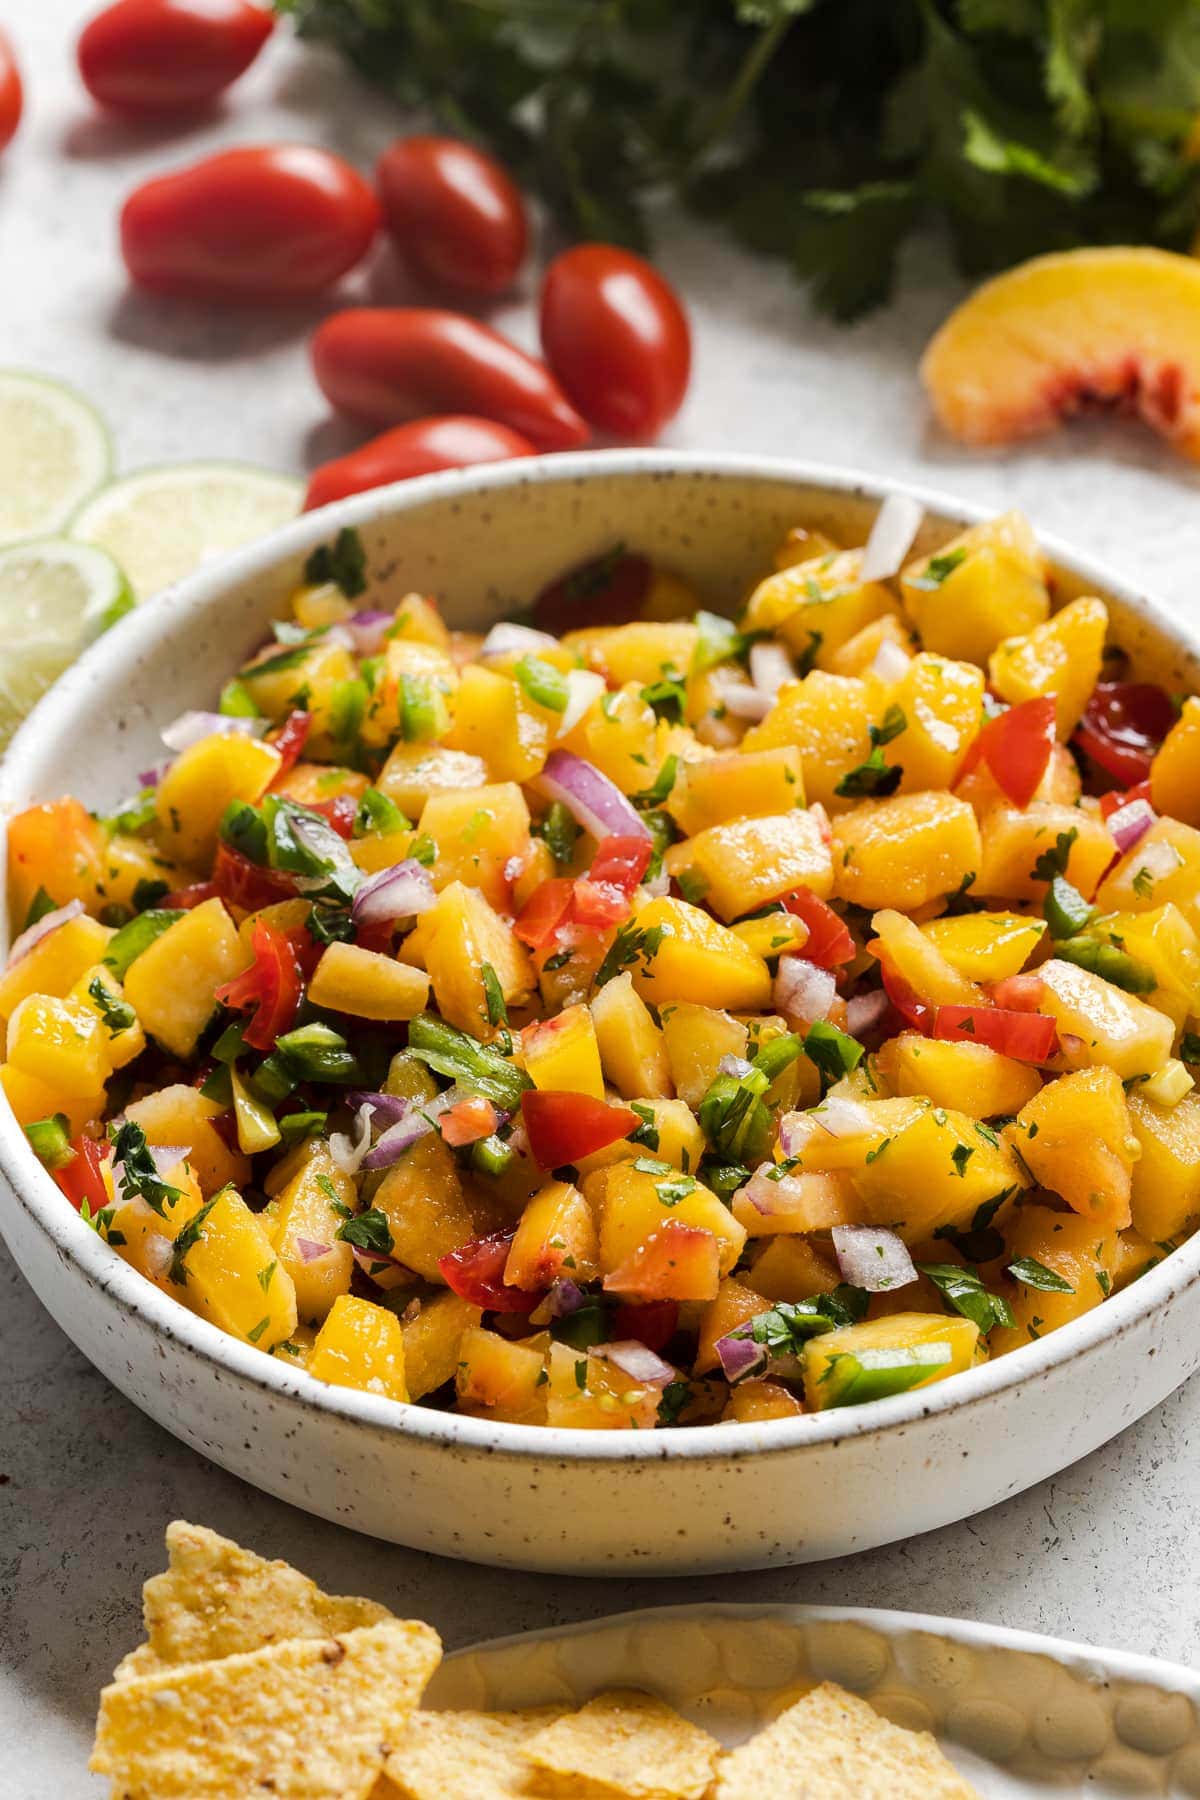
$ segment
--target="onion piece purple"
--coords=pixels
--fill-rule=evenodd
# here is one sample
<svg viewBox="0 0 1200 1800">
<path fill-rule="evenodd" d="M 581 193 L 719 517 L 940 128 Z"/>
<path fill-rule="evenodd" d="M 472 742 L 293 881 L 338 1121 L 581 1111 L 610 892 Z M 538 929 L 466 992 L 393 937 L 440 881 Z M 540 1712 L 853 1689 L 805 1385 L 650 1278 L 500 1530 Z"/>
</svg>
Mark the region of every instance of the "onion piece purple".
<svg viewBox="0 0 1200 1800">
<path fill-rule="evenodd" d="M 806 1024 L 826 1019 L 836 997 L 836 979 L 831 972 L 796 954 L 784 954 L 779 960 L 773 986 L 773 1005 L 791 1024 L 794 1020 Z"/>
<path fill-rule="evenodd" d="M 579 1310 L 584 1303 L 585 1297 L 583 1290 L 576 1282 L 566 1277 L 558 1277 L 551 1285 L 544 1299 L 543 1304 L 550 1317 L 557 1318 L 567 1317 Z"/>
<path fill-rule="evenodd" d="M 161 731 L 160 736 L 167 748 L 178 753 L 211 736 L 237 735 L 261 737 L 266 730 L 268 721 L 264 718 L 248 717 L 193 710 L 184 712 Z"/>
<path fill-rule="evenodd" d="M 898 572 L 913 543 L 923 518 L 923 508 L 914 498 L 901 494 L 888 494 L 877 514 L 862 555 L 858 577 L 862 582 L 887 580 Z"/>
<path fill-rule="evenodd" d="M 83 914 L 85 910 L 83 900 L 76 898 L 46 914 L 19 934 L 10 947 L 7 966 L 11 967 L 25 957 L 42 941 L 70 920 Z"/>
<path fill-rule="evenodd" d="M 421 915 L 436 903 L 436 894 L 428 871 L 412 857 L 368 877 L 359 885 L 352 902 L 351 913 L 354 924 L 390 923 L 398 919 Z"/>
<path fill-rule="evenodd" d="M 479 660 L 487 661 L 510 656 L 541 655 L 548 650 L 557 653 L 561 647 L 557 639 L 551 635 L 513 621 L 500 621 L 489 630 L 478 653 Z"/>
<path fill-rule="evenodd" d="M 855 1038 L 861 1038 L 877 1026 L 887 1013 L 890 1003 L 888 996 L 883 989 L 850 997 L 846 1003 L 848 1033 Z"/>
<path fill-rule="evenodd" d="M 418 1140 L 432 1132 L 434 1126 L 413 1109 L 406 1117 L 386 1129 L 369 1152 L 364 1156 L 360 1168 L 366 1172 L 389 1168 Z"/>
<path fill-rule="evenodd" d="M 373 1127 L 383 1129 L 405 1118 L 413 1103 L 408 1099 L 379 1092 L 354 1090 L 347 1093 L 347 1105 L 357 1113 L 365 1106 L 371 1109 Z"/>
<path fill-rule="evenodd" d="M 731 1076 L 739 1080 L 751 1072 L 753 1064 L 745 1058 L 729 1054 L 721 1056 L 717 1066 L 719 1073 Z"/>
<path fill-rule="evenodd" d="M 787 1174 L 772 1175 L 771 1171 L 777 1171 L 780 1165 L 764 1162 L 752 1174 L 744 1186 L 739 1190 L 763 1217 L 774 1217 L 795 1212 L 807 1199 L 806 1176 Z"/>
<path fill-rule="evenodd" d="M 550 800 L 562 802 L 582 828 L 598 839 L 613 835 L 651 838 L 651 833 L 636 809 L 615 784 L 594 765 L 568 751 L 557 749 L 552 751 L 535 783 Z"/>
<path fill-rule="evenodd" d="M 1122 855 L 1134 847 L 1156 822 L 1157 814 L 1149 802 L 1143 799 L 1135 799 L 1115 810 L 1106 821 L 1108 830 Z"/>
<path fill-rule="evenodd" d="M 156 788 L 159 784 L 170 765 L 168 761 L 139 772 L 137 778 L 141 788 Z"/>
<path fill-rule="evenodd" d="M 295 1243 L 303 1263 L 308 1264 L 331 1252 L 333 1246 L 328 1243 L 322 1243 L 305 1237 L 297 1236 Z"/>
<path fill-rule="evenodd" d="M 395 615 L 385 610 L 371 608 L 358 610 L 340 623 L 349 635 L 354 649 L 358 655 L 368 657 L 378 654 L 382 648 L 387 630 L 395 621 Z"/>
<path fill-rule="evenodd" d="M 753 644 L 749 652 L 749 669 L 754 686 L 773 700 L 784 683 L 795 678 L 795 667 L 790 656 L 783 646 L 773 641 L 765 641 Z"/>
<path fill-rule="evenodd" d="M 870 1226 L 840 1225 L 832 1227 L 832 1237 L 839 1268 L 846 1282 L 873 1292 L 885 1292 L 909 1285 L 917 1280 L 917 1272 L 907 1247 L 895 1232 Z"/>
<path fill-rule="evenodd" d="M 599 1344 L 593 1347 L 591 1354 L 610 1362 L 641 1385 L 662 1387 L 677 1378 L 679 1371 L 638 1340 L 630 1339 Z"/>
<path fill-rule="evenodd" d="M 749 1378 L 763 1374 L 767 1369 L 768 1356 L 766 1346 L 758 1344 L 750 1337 L 744 1334 L 745 1328 L 741 1327 L 717 1340 L 715 1347 L 725 1378 L 733 1386 Z"/>
</svg>

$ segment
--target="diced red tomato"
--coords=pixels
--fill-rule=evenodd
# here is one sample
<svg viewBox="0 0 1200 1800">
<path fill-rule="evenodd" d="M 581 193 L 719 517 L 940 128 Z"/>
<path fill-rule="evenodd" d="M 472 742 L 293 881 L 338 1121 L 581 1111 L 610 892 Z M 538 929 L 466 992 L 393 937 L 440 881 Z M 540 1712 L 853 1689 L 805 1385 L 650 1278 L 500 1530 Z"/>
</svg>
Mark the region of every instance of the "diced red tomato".
<svg viewBox="0 0 1200 1800">
<path fill-rule="evenodd" d="M 189 910 L 204 903 L 211 898 L 218 897 L 218 889 L 215 882 L 209 881 L 192 884 L 179 890 L 172 890 L 162 897 L 156 904 L 159 908 L 173 910 Z"/>
<path fill-rule="evenodd" d="M 1034 698 L 1011 707 L 986 723 L 971 748 L 960 771 L 960 778 L 982 759 L 998 785 L 1013 805 L 1023 809 L 1029 805 L 1044 776 L 1056 743 L 1056 702 L 1053 694 Z"/>
<path fill-rule="evenodd" d="M 587 878 L 594 883 L 604 883 L 616 888 L 627 897 L 633 893 L 641 882 L 652 856 L 653 848 L 649 839 L 644 837 L 613 835 L 601 840 L 592 861 Z"/>
<path fill-rule="evenodd" d="M 522 1114 L 532 1155 L 542 1169 L 552 1169 L 573 1163 L 626 1137 L 639 1126 L 639 1118 L 630 1108 L 608 1103 L 577 1092 L 529 1090 L 522 1095 Z"/>
<path fill-rule="evenodd" d="M 514 931 L 522 941 L 535 950 L 542 950 L 552 941 L 557 930 L 567 920 L 572 907 L 574 884 L 569 878 L 557 877 L 541 883 L 528 900 L 514 923 Z"/>
<path fill-rule="evenodd" d="M 715 1297 L 719 1278 L 719 1255 L 716 1237 L 705 1229 L 670 1221 L 638 1246 L 623 1265 L 606 1276 L 603 1285 L 605 1290 L 646 1300 L 706 1300 Z"/>
<path fill-rule="evenodd" d="M 655 1352 L 661 1352 L 678 1327 L 679 1304 L 673 1300 L 662 1300 L 641 1304 L 623 1304 L 617 1308 L 613 1318 L 611 1335 L 612 1341 L 637 1340 Z"/>
<path fill-rule="evenodd" d="M 318 813 L 329 822 L 341 837 L 348 840 L 352 836 L 357 814 L 357 803 L 349 794 L 341 794 L 325 801 L 309 801 L 304 803 L 308 810 Z"/>
<path fill-rule="evenodd" d="M 928 1036 L 934 1009 L 931 1005 L 920 998 L 912 987 L 889 963 L 885 958 L 879 957 L 883 986 L 894 1008 L 904 1022 Z"/>
<path fill-rule="evenodd" d="M 314 938 L 304 924 L 287 927 L 282 934 L 290 944 L 305 983 L 310 979 L 324 952 L 325 946 Z"/>
<path fill-rule="evenodd" d="M 584 876 L 575 881 L 569 917 L 588 931 L 602 931 L 626 921 L 632 912 L 629 898 L 617 888 L 607 883 L 598 883 Z"/>
<path fill-rule="evenodd" d="M 1126 805 L 1141 801 L 1152 804 L 1150 784 L 1149 780 L 1144 780 L 1127 789 L 1114 789 L 1100 797 L 1100 807 L 1101 815 L 1106 821 L 1114 813 Z"/>
<path fill-rule="evenodd" d="M 244 1032 L 245 1043 L 266 1053 L 272 1049 L 278 1037 L 293 1025 L 303 991 L 301 975 L 294 947 L 287 936 L 261 919 L 255 919 L 251 941 L 255 961 L 239 976 L 217 988 L 216 999 L 237 1010 L 254 1009 L 254 1015 Z"/>
<path fill-rule="evenodd" d="M 855 954 L 855 945 L 849 929 L 835 910 L 803 885 L 784 897 L 783 903 L 787 911 L 800 919 L 808 929 L 809 936 L 803 948 L 805 958 L 823 968 L 831 969 L 852 960 Z"/>
<path fill-rule="evenodd" d="M 1156 684 L 1102 681 L 1096 685 L 1072 741 L 1107 773 L 1127 787 L 1148 780 L 1152 759 L 1177 716 L 1167 692 Z"/>
<path fill-rule="evenodd" d="M 355 942 L 357 946 L 381 954 L 391 955 L 396 926 L 394 921 L 379 920 L 357 924 L 355 928 Z"/>
<path fill-rule="evenodd" d="M 934 1010 L 933 1037 L 940 1040 L 977 1042 L 1014 1059 L 1040 1064 L 1049 1060 L 1059 1048 L 1056 1022 L 1051 1016 L 1029 1011 L 1016 1011 L 994 1006 L 939 1005 Z"/>
<path fill-rule="evenodd" d="M 272 784 L 277 787 L 282 778 L 288 774 L 298 761 L 305 747 L 312 728 L 312 715 L 307 711 L 293 710 L 276 730 L 268 734 L 266 741 L 277 751 L 281 758 L 281 764 Z"/>
<path fill-rule="evenodd" d="M 1000 1008 L 1016 1011 L 1036 1013 L 1040 1010 L 1046 987 L 1041 976 L 1036 973 L 1022 973 L 993 983 L 990 992 L 993 1003 Z"/>
<path fill-rule="evenodd" d="M 296 889 L 292 880 L 287 874 L 260 867 L 224 842 L 219 842 L 212 877 L 214 889 L 226 904 L 252 912 L 284 900 L 295 898 Z"/>
<path fill-rule="evenodd" d="M 438 1122 L 441 1135 L 446 1144 L 456 1147 L 471 1144 L 489 1136 L 495 1131 L 499 1122 L 499 1116 L 494 1105 L 484 1097 L 473 1097 L 462 1101 L 442 1114 Z"/>
<path fill-rule="evenodd" d="M 72 1159 L 54 1172 L 54 1179 L 75 1210 L 80 1212 L 86 1200 L 91 1218 L 111 1202 L 104 1180 L 103 1168 L 108 1159 L 107 1146 L 99 1140 L 83 1135 L 71 1139 Z"/>
<path fill-rule="evenodd" d="M 532 1293 L 505 1285 L 503 1274 L 516 1228 L 512 1227 L 469 1242 L 439 1258 L 439 1271 L 450 1289 L 461 1298 L 488 1311 L 529 1314 L 538 1301 Z"/>
</svg>

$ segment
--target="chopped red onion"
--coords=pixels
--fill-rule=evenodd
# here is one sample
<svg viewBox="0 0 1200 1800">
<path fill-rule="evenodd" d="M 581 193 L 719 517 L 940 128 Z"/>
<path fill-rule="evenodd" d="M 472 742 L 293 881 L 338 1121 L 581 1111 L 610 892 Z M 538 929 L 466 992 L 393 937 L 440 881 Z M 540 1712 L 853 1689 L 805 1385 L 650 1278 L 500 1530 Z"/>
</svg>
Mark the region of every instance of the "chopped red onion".
<svg viewBox="0 0 1200 1800">
<path fill-rule="evenodd" d="M 1107 820 L 1107 827 L 1120 852 L 1124 854 L 1134 847 L 1156 822 L 1158 816 L 1150 803 L 1143 799 L 1135 799 L 1114 811 Z"/>
<path fill-rule="evenodd" d="M 744 1334 L 745 1328 L 741 1327 L 718 1339 L 715 1346 L 725 1378 L 732 1385 L 765 1372 L 768 1359 L 766 1347 Z"/>
<path fill-rule="evenodd" d="M 755 687 L 773 700 L 782 685 L 795 677 L 795 668 L 790 656 L 782 645 L 770 640 L 753 644 L 749 652 L 749 665 L 751 677 Z"/>
<path fill-rule="evenodd" d="M 383 1268 L 404 1270 L 408 1272 L 405 1265 L 392 1255 L 369 1250 L 365 1251 L 352 1244 L 352 1253 L 356 1262 L 365 1274 L 373 1279 L 377 1278 Z"/>
<path fill-rule="evenodd" d="M 785 1174 L 774 1175 L 770 1172 L 778 1169 L 779 1165 L 763 1162 L 740 1191 L 763 1217 L 773 1217 L 794 1212 L 806 1199 L 805 1176 Z"/>
<path fill-rule="evenodd" d="M 852 1037 L 861 1038 L 876 1027 L 886 1015 L 890 1002 L 885 990 L 879 989 L 874 991 L 854 996 L 846 1001 L 847 1031 Z"/>
<path fill-rule="evenodd" d="M 1070 1033 L 1059 1033 L 1059 1044 L 1064 1057 L 1071 1058 L 1080 1056 L 1086 1048 L 1084 1039 L 1080 1036 Z"/>
<path fill-rule="evenodd" d="M 381 1128 L 397 1123 L 407 1115 L 413 1103 L 408 1099 L 375 1091 L 355 1091 L 348 1092 L 346 1097 L 348 1106 L 358 1112 L 365 1106 L 371 1109 L 373 1126 Z"/>
<path fill-rule="evenodd" d="M 357 1174 L 364 1158 L 371 1146 L 373 1107 L 365 1101 L 357 1110 L 353 1137 L 340 1131 L 331 1133 L 328 1140 L 330 1155 L 335 1164 L 345 1173 L 352 1175 Z"/>
<path fill-rule="evenodd" d="M 885 499 L 875 519 L 861 558 L 859 578 L 862 582 L 887 580 L 898 572 L 913 543 L 923 518 L 923 508 L 914 498 L 900 494 L 890 494 Z"/>
<path fill-rule="evenodd" d="M 387 630 L 395 621 L 395 615 L 383 609 L 360 609 L 341 623 L 349 634 L 354 650 L 361 656 L 369 657 L 377 654 L 382 650 Z"/>
<path fill-rule="evenodd" d="M 612 1363 L 641 1385 L 664 1386 L 677 1378 L 679 1371 L 635 1338 L 600 1344 L 593 1347 L 592 1354 Z"/>
<path fill-rule="evenodd" d="M 613 835 L 650 838 L 651 834 L 643 819 L 618 787 L 594 765 L 568 751 L 557 749 L 552 751 L 537 780 L 538 787 L 550 800 L 563 802 L 581 827 L 598 839 Z"/>
<path fill-rule="evenodd" d="M 796 954 L 787 954 L 780 957 L 773 986 L 773 1005 L 790 1023 L 796 1021 L 809 1024 L 826 1019 L 837 994 L 835 977 L 831 972 Z"/>
<path fill-rule="evenodd" d="M 874 1121 L 861 1102 L 842 1096 L 830 1095 L 810 1114 L 815 1123 L 830 1136 L 840 1140 L 870 1134 L 875 1128 Z"/>
<path fill-rule="evenodd" d="M 157 788 L 170 764 L 165 762 L 139 772 L 137 777 L 141 788 Z"/>
<path fill-rule="evenodd" d="M 390 923 L 398 919 L 420 915 L 431 908 L 436 902 L 436 894 L 428 871 L 412 857 L 366 878 L 355 892 L 351 910 L 354 924 Z"/>
<path fill-rule="evenodd" d="M 206 738 L 216 735 L 243 735 L 253 737 L 260 737 L 267 729 L 267 720 L 262 718 L 235 716 L 189 709 L 161 731 L 161 739 L 168 748 L 177 753 Z"/>
<path fill-rule="evenodd" d="M 912 660 L 905 650 L 891 638 L 884 638 L 880 643 L 870 666 L 870 673 L 886 684 L 895 683 L 905 676 Z"/>
<path fill-rule="evenodd" d="M 745 1058 L 727 1054 L 721 1057 L 717 1066 L 719 1073 L 732 1076 L 739 1080 L 751 1072 L 753 1064 Z"/>
<path fill-rule="evenodd" d="M 594 671 L 582 669 L 573 669 L 567 675 L 567 704 L 560 719 L 556 736 L 562 738 L 568 734 L 607 690 L 603 677 Z"/>
<path fill-rule="evenodd" d="M 360 1166 L 364 1172 L 374 1171 L 390 1167 L 416 1142 L 433 1130 L 433 1124 L 414 1109 L 402 1120 L 386 1129 L 370 1151 L 364 1157 Z"/>
<path fill-rule="evenodd" d="M 295 1240 L 296 1247 L 299 1252 L 303 1263 L 308 1264 L 330 1253 L 332 1245 L 328 1243 L 321 1243 L 305 1237 L 298 1236 Z"/>
<path fill-rule="evenodd" d="M 479 660 L 485 661 L 511 656 L 540 655 L 549 650 L 557 653 L 560 648 L 558 640 L 549 634 L 512 621 L 500 621 L 489 630 L 478 653 Z"/>
<path fill-rule="evenodd" d="M 832 1237 L 839 1268 L 846 1282 L 873 1292 L 890 1291 L 917 1281 L 917 1272 L 907 1247 L 895 1232 L 869 1226 L 840 1225 L 832 1227 Z"/>
<path fill-rule="evenodd" d="M 9 967 L 23 959 L 44 939 L 70 920 L 83 914 L 85 910 L 83 901 L 77 898 L 44 915 L 20 934 L 12 943 L 8 958 Z"/>
<path fill-rule="evenodd" d="M 812 1112 L 793 1111 L 783 1115 L 778 1128 L 778 1142 L 785 1158 L 791 1159 L 799 1156 L 820 1127 Z"/>
<path fill-rule="evenodd" d="M 581 1287 L 570 1278 L 560 1277 L 553 1282 L 546 1295 L 543 1304 L 546 1308 L 550 1317 L 561 1318 L 573 1314 L 584 1304 L 585 1296 Z"/>
</svg>

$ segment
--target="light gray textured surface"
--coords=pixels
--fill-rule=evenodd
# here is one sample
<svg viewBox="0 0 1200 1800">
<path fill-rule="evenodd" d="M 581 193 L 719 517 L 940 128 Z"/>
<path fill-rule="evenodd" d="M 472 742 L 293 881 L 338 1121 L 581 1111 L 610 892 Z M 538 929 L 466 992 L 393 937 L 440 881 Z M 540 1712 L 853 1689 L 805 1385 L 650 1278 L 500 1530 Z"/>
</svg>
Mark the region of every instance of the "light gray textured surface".
<svg viewBox="0 0 1200 1800">
<path fill-rule="evenodd" d="M 1101 1453 L 1007 1506 L 929 1537 L 839 1564 L 693 1583 L 570 1583 L 468 1568 L 374 1545 L 266 1499 L 179 1446 L 108 1388 L 45 1317 L 0 1247 L 0 1797 L 82 1800 L 103 1787 L 83 1771 L 98 1686 L 137 1635 L 139 1582 L 161 1562 L 161 1529 L 173 1515 L 191 1516 L 297 1562 L 331 1587 L 364 1592 L 431 1619 L 452 1647 L 488 1635 L 683 1598 L 871 1603 L 980 1618 L 1194 1662 L 1199 1654 L 1194 1574 L 1197 1507 L 1192 1442 L 1200 1433 L 1200 1386 L 1193 1384 Z M 0 164 L 0 363 L 31 366 L 80 383 L 113 421 L 123 469 L 180 457 L 232 455 L 299 470 L 354 439 L 329 419 L 308 372 L 303 346 L 317 311 L 216 314 L 128 295 L 115 248 L 119 199 L 141 177 L 218 145 L 290 138 L 327 143 L 368 165 L 397 122 L 385 102 L 355 86 L 330 57 L 277 42 L 216 116 L 180 134 L 133 130 L 95 117 L 73 74 L 72 37 L 86 10 L 70 0 L 4 0 L 0 15 L 22 52 L 30 103 L 23 131 Z M 674 224 L 662 232 L 663 261 L 691 298 L 698 342 L 694 395 L 670 442 L 806 456 L 916 477 L 991 505 L 1024 505 L 1037 523 L 1084 546 L 1182 609 L 1194 607 L 1200 533 L 1197 475 L 1135 430 L 1082 431 L 1006 458 L 968 456 L 930 434 L 914 373 L 919 348 L 959 291 L 931 251 L 918 254 L 900 303 L 848 333 L 814 320 L 781 271 L 750 263 L 700 231 Z M 403 283 L 385 255 L 346 291 L 400 299 Z M 495 320 L 532 347 L 529 293 Z"/>
</svg>

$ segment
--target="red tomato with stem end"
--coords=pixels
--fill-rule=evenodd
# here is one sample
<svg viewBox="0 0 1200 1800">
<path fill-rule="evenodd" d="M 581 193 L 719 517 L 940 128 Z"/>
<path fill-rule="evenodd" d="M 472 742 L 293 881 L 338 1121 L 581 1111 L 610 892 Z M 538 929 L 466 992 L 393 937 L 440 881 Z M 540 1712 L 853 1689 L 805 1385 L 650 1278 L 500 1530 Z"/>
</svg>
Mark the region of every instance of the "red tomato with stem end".
<svg viewBox="0 0 1200 1800">
<path fill-rule="evenodd" d="M 312 728 L 312 715 L 307 711 L 293 710 L 276 730 L 269 734 L 266 741 L 276 750 L 281 760 L 279 769 L 272 782 L 272 787 L 277 786 L 281 779 L 288 774 L 298 761 L 304 749 Z"/>
<path fill-rule="evenodd" d="M 628 1136 L 643 1122 L 627 1107 L 608 1103 L 574 1091 L 527 1090 L 522 1096 L 522 1115 L 532 1155 L 540 1167 L 547 1170 L 573 1163 Z"/>
<path fill-rule="evenodd" d="M 318 327 L 310 351 L 317 382 L 332 406 L 383 426 L 430 414 L 464 412 L 496 420 L 519 433 L 543 451 L 568 450 L 587 442 L 589 430 L 548 369 L 490 328 L 462 314 L 435 308 L 354 308 L 335 313 Z"/>
<path fill-rule="evenodd" d="M 111 1203 L 102 1172 L 108 1160 L 107 1146 L 99 1140 L 83 1135 L 71 1139 L 72 1159 L 54 1172 L 54 1179 L 75 1210 L 80 1212 L 86 1200 L 91 1218 Z"/>
<path fill-rule="evenodd" d="M 22 81 L 11 43 L 4 31 L 0 28 L 0 151 L 8 144 L 16 133 L 23 111 L 24 98 Z"/>
<path fill-rule="evenodd" d="M 1127 787 L 1148 780 L 1151 763 L 1163 739 L 1176 720 L 1176 711 L 1166 691 L 1156 684 L 1101 681 L 1095 687 L 1072 741 L 1107 773 Z"/>
<path fill-rule="evenodd" d="M 214 864 L 212 882 L 217 893 L 226 904 L 252 913 L 269 905 L 297 897 L 294 882 L 286 874 L 260 867 L 222 841 L 218 845 Z"/>
<path fill-rule="evenodd" d="M 216 989 L 215 996 L 218 1001 L 236 1010 L 254 1009 L 254 1016 L 243 1032 L 245 1043 L 266 1053 L 272 1050 L 278 1037 L 292 1027 L 302 995 L 301 975 L 294 948 L 285 934 L 261 919 L 255 919 L 252 935 L 253 963 L 243 973 Z"/>
<path fill-rule="evenodd" d="M 592 424 L 617 435 L 639 439 L 654 438 L 678 411 L 687 392 L 691 362 L 690 326 L 680 298 L 665 278 L 639 255 L 611 245 L 589 243 L 570 248 L 552 261 L 543 281 L 540 312 L 541 341 L 546 358 L 575 405 Z"/>
<path fill-rule="evenodd" d="M 379 224 L 378 202 L 368 183 L 347 162 L 315 146 L 284 145 L 231 149 L 145 183 L 126 199 L 120 222 L 122 252 L 132 280 L 157 293 L 210 300 L 268 302 L 315 294 L 329 287 L 365 256 Z"/>
<path fill-rule="evenodd" d="M 541 591 L 533 604 L 533 622 L 539 629 L 559 635 L 569 630 L 623 624 L 639 617 L 653 582 L 654 568 L 645 556 L 626 552 L 621 545 L 565 573 Z"/>
<path fill-rule="evenodd" d="M 662 1300 L 639 1304 L 624 1304 L 617 1307 L 613 1317 L 611 1332 L 611 1341 L 637 1340 L 656 1353 L 661 1352 L 674 1334 L 678 1326 L 679 1304 L 673 1300 Z"/>
<path fill-rule="evenodd" d="M 77 64 L 85 87 L 100 105 L 120 112 L 138 115 L 170 113 L 207 104 L 247 70 L 271 34 L 275 20 L 268 10 L 247 0 L 117 0 L 85 25 L 77 44 Z"/>
<path fill-rule="evenodd" d="M 407 265 L 419 276 L 475 293 L 492 295 L 510 288 L 526 255 L 529 234 L 527 213 L 521 193 L 505 169 L 491 157 L 467 142 L 446 136 L 416 135 L 396 140 L 378 159 L 376 178 L 386 225 Z"/>
<path fill-rule="evenodd" d="M 515 1232 L 513 1227 L 470 1242 L 439 1258 L 439 1270 L 448 1287 L 461 1298 L 487 1311 L 528 1314 L 536 1304 L 536 1295 L 504 1284 L 503 1275 Z"/>
<path fill-rule="evenodd" d="M 493 420 L 464 414 L 425 418 L 392 428 L 352 452 L 319 466 L 310 478 L 304 510 L 312 510 L 354 494 L 410 478 L 449 469 L 537 455 L 531 440 Z"/>
<path fill-rule="evenodd" d="M 853 937 L 845 923 L 835 910 L 805 887 L 799 887 L 784 897 L 783 904 L 786 910 L 805 924 L 810 935 L 802 947 L 805 959 L 825 969 L 832 969 L 853 960 L 856 953 Z"/>
<path fill-rule="evenodd" d="M 997 784 L 1014 806 L 1024 809 L 1029 805 L 1046 772 L 1057 741 L 1055 697 L 1050 695 L 1034 698 L 1011 707 L 986 723 L 968 753 L 962 773 L 967 773 L 980 759 L 984 761 Z"/>
</svg>

